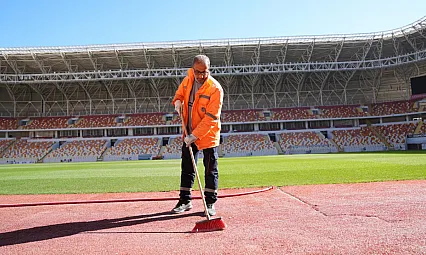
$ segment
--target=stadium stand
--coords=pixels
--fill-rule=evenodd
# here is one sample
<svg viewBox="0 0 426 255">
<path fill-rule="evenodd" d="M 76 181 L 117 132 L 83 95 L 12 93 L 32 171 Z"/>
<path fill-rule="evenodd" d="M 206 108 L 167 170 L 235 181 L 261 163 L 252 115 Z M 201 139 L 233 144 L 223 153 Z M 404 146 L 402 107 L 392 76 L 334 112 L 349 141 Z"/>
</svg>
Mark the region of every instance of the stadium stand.
<svg viewBox="0 0 426 255">
<path fill-rule="evenodd" d="M 4 151 L 15 141 L 11 139 L 3 139 L 1 140 L 0 141 L 0 156 L 4 155 L 3 154 L 3 150 Z"/>
<path fill-rule="evenodd" d="M 422 125 L 419 133 L 422 134 L 426 134 L 426 122 L 422 122 L 424 123 Z"/>
<path fill-rule="evenodd" d="M 339 149 L 346 152 L 361 151 L 373 151 L 390 149 L 403 150 L 407 149 L 406 136 L 414 133 L 418 122 L 405 122 L 396 124 L 388 123 L 358 128 L 342 129 L 327 128 L 333 140 L 326 139 L 320 132 L 305 130 L 301 132 L 278 132 L 278 143 L 282 153 L 288 154 L 307 153 L 322 153 L 335 152 Z M 67 142 L 44 158 L 43 162 L 93 161 L 100 160 L 122 160 L 137 159 L 139 155 L 148 155 L 152 158 L 157 156 L 161 148 L 159 138 L 146 137 L 148 138 L 119 139 L 101 158 L 101 155 L 110 144 L 104 140 L 99 147 L 97 140 Z M 272 109 L 271 116 L 266 119 L 260 110 L 225 111 L 223 123 L 248 122 L 258 122 L 309 118 L 334 119 L 365 117 L 365 112 L 356 105 L 349 106 L 318 106 L 319 114 L 313 114 L 311 108 L 294 108 Z M 171 115 L 172 119 L 166 123 L 163 113 L 126 115 L 121 124 L 117 122 L 118 115 L 84 116 L 79 118 L 75 126 L 81 128 L 92 127 L 137 126 L 158 125 L 163 126 L 169 124 L 180 125 L 180 118 L 175 114 Z M 265 135 L 253 134 L 245 134 L 241 136 L 235 135 L 225 136 L 224 143 L 220 146 L 224 156 L 262 155 L 276 154 L 277 150 Z M 13 127 L 18 130 L 46 129 L 58 129 L 71 128 L 67 121 L 72 117 L 41 117 L 39 118 L 30 118 L 26 126 L 18 129 L 18 118 L 0 118 L 0 123 L 3 130 Z M 44 151 L 39 149 L 32 149 L 25 145 L 26 140 L 18 140 L 13 150 L 4 151 L 1 162 L 14 158 L 16 163 L 23 162 L 36 162 L 44 156 L 34 152 Z M 415 109 L 413 101 L 394 102 L 369 105 L 370 115 L 377 114 L 384 116 L 395 113 L 408 114 Z M 162 153 L 163 158 L 180 158 L 181 137 L 172 138 Z M 418 134 L 426 134 L 426 125 L 423 124 L 419 129 Z M 3 140 L 0 148 L 9 147 L 12 142 Z M 50 142 L 48 146 L 52 146 L 55 142 Z M 28 157 L 22 156 L 27 153 Z M 81 149 L 85 147 L 89 150 Z"/>
<path fill-rule="evenodd" d="M 225 123 L 245 122 L 251 122 L 259 120 L 259 112 L 255 110 L 236 110 L 234 111 L 225 111 L 222 113 L 222 117 L 221 121 Z"/>
<path fill-rule="evenodd" d="M 74 126 L 77 128 L 81 128 L 100 127 L 113 127 L 117 126 L 116 117 L 117 119 L 118 115 L 101 115 L 97 116 L 84 116 L 79 119 Z"/>
<path fill-rule="evenodd" d="M 409 100 L 405 101 L 390 102 L 367 105 L 368 112 L 364 112 L 359 105 L 345 105 L 309 107 L 283 108 L 271 109 L 271 117 L 263 117 L 262 110 L 224 110 L 222 114 L 222 123 L 238 123 L 268 121 L 277 121 L 282 120 L 284 121 L 314 119 L 331 119 L 352 118 L 374 116 L 385 116 L 397 114 L 408 114 L 413 112 L 417 112 L 416 101 Z M 69 119 L 75 118 L 71 116 L 63 117 L 33 117 L 28 120 L 27 125 L 22 126 L 21 129 L 53 129 L 76 128 L 107 127 L 127 126 L 132 127 L 171 125 L 180 124 L 180 118 L 176 113 L 170 114 L 171 120 L 165 121 L 165 113 L 147 113 L 145 114 L 107 115 L 99 115 L 83 116 L 79 117 L 75 124 L 68 124 Z M 19 120 L 16 118 L 0 118 L 0 130 L 17 130 Z M 319 113 L 314 113 L 314 109 L 319 110 Z M 122 122 L 117 120 L 122 117 Z"/>
<path fill-rule="evenodd" d="M 127 114 L 128 118 L 123 124 L 123 126 L 144 126 L 161 125 L 165 125 L 166 121 L 164 119 L 164 113 L 149 113 L 147 114 L 134 114 L 128 115 Z"/>
<path fill-rule="evenodd" d="M 183 143 L 182 137 L 180 136 L 178 136 L 169 140 L 169 144 L 167 144 L 163 153 L 163 158 L 166 159 L 173 159 L 180 158 L 181 156 L 181 151 Z"/>
<path fill-rule="evenodd" d="M 18 129 L 18 119 L 14 118 L 0 118 L 0 130 L 14 130 Z"/>
<path fill-rule="evenodd" d="M 181 124 L 182 122 L 180 116 L 176 113 L 172 115 L 174 116 L 173 117 L 169 124 L 173 125 L 177 124 Z"/>
<path fill-rule="evenodd" d="M 157 156 L 160 150 L 160 146 L 159 143 L 162 139 L 156 138 L 132 138 L 115 141 L 117 142 L 107 150 L 104 155 L 104 161 L 121 160 L 137 160 L 143 157 L 151 159 L 152 157 Z"/>
<path fill-rule="evenodd" d="M 391 147 L 392 148 L 396 150 L 405 150 L 406 146 L 406 136 L 414 134 L 414 131 L 417 125 L 417 123 L 413 122 L 410 123 L 392 124 L 387 125 L 375 126 L 375 128 L 379 133 L 383 135 L 387 142 Z"/>
<path fill-rule="evenodd" d="M 308 119 L 312 119 L 317 118 L 308 110 L 311 108 L 307 107 L 302 107 L 304 108 L 293 108 L 273 109 L 271 110 L 272 112 L 271 120 L 293 120 Z"/>
<path fill-rule="evenodd" d="M 309 131 L 305 132 L 291 132 L 281 133 L 279 137 L 279 144 L 284 154 L 293 154 L 316 153 L 322 153 L 337 152 L 337 149 L 331 141 L 326 138 L 319 132 L 312 132 Z"/>
<path fill-rule="evenodd" d="M 19 139 L 14 144 L 4 151 L 1 159 L 0 160 L 4 163 L 36 163 L 46 155 L 52 148 L 55 142 L 51 141 L 28 141 L 24 139 Z"/>
<path fill-rule="evenodd" d="M 240 134 L 238 135 L 229 135 L 224 137 L 224 141 L 222 145 L 222 152 L 225 157 L 245 156 L 262 155 L 275 155 L 279 153 L 272 143 L 267 135 L 257 134 Z"/>
<path fill-rule="evenodd" d="M 332 131 L 333 138 L 332 138 L 335 143 L 346 152 L 376 151 L 381 151 L 387 149 L 385 145 L 373 132 L 370 128 L 366 127 L 361 127 L 361 128 L 342 130 L 336 130 Z"/>
<path fill-rule="evenodd" d="M 65 128 L 69 127 L 68 122 L 69 117 L 40 117 L 38 118 L 31 118 L 27 125 L 23 126 L 22 125 L 22 129 L 58 129 Z"/>
<path fill-rule="evenodd" d="M 358 110 L 358 106 L 353 105 L 351 106 L 321 106 L 317 108 L 320 110 L 320 114 L 321 118 L 326 118 L 324 119 L 331 118 L 339 118 L 358 117 L 362 117 L 366 114 Z"/>
<path fill-rule="evenodd" d="M 47 163 L 58 162 L 92 162 L 96 161 L 102 154 L 105 150 L 107 145 L 107 141 L 100 139 L 98 140 L 77 140 L 65 142 L 64 144 L 50 153 L 44 158 L 43 162 Z"/>
<path fill-rule="evenodd" d="M 397 114 L 402 114 L 406 113 L 413 112 L 415 111 L 413 107 L 413 101 L 399 101 L 395 102 L 389 102 L 374 104 L 372 105 L 372 109 L 370 113 L 371 115 L 376 116 L 381 116 Z"/>
</svg>

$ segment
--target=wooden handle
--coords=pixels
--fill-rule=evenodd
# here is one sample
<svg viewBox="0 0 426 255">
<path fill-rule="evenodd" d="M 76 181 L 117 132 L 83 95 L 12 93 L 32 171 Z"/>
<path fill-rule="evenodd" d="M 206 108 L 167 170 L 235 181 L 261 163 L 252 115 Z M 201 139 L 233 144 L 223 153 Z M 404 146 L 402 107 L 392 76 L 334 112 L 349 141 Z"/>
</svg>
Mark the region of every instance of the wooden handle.
<svg viewBox="0 0 426 255">
<path fill-rule="evenodd" d="M 210 216 L 208 212 L 207 205 L 205 200 L 201 182 L 200 177 L 198 173 L 198 170 L 196 165 L 194 156 L 193 151 L 191 145 L 188 146 L 194 170 L 197 180 L 200 192 L 201 198 L 203 202 L 205 214 L 207 218 L 207 220 L 210 220 Z M 182 114 L 182 106 L 180 116 L 181 118 L 184 131 L 184 134 L 188 135 L 188 134 L 185 121 L 184 120 Z"/>
</svg>

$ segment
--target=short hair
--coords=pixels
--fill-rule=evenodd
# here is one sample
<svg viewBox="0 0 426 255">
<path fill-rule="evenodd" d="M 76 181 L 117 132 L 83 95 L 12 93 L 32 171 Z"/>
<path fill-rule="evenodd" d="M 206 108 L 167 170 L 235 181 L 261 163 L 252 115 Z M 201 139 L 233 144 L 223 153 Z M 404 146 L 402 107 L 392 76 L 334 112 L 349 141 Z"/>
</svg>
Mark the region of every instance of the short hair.
<svg viewBox="0 0 426 255">
<path fill-rule="evenodd" d="M 193 66 L 196 63 L 204 63 L 207 67 L 208 69 L 210 66 L 210 59 L 205 55 L 203 55 L 199 54 L 201 55 L 196 55 L 193 60 Z"/>
</svg>

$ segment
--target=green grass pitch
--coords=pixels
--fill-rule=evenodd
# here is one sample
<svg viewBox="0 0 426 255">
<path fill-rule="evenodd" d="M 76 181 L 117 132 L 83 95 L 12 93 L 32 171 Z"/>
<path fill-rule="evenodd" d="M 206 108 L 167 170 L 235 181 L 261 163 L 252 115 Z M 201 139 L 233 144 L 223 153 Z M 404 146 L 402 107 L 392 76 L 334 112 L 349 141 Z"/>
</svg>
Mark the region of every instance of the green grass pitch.
<svg viewBox="0 0 426 255">
<path fill-rule="evenodd" d="M 426 179 L 426 152 L 382 152 L 380 153 L 351 153 L 271 156 L 255 157 L 219 158 L 219 188 L 235 188 L 321 184 L 368 182 L 398 180 L 421 180 Z M 126 161 L 110 162 L 76 163 L 37 164 L 19 165 L 0 165 L 0 194 L 52 194 L 85 193 L 136 192 L 165 191 L 178 190 L 180 182 L 180 160 L 155 160 L 153 161 Z M 201 159 L 197 165 L 203 180 L 204 169 Z"/>
</svg>

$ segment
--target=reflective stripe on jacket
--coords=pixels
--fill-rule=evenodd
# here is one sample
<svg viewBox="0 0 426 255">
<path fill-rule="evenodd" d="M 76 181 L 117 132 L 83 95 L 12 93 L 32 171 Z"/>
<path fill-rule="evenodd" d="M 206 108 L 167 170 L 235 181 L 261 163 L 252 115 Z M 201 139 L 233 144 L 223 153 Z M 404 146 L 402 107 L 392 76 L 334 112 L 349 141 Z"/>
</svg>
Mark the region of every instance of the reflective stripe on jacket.
<svg viewBox="0 0 426 255">
<path fill-rule="evenodd" d="M 195 142 L 196 145 L 199 150 L 218 146 L 220 141 L 220 135 L 221 125 L 220 118 L 223 101 L 223 90 L 219 82 L 209 75 L 207 79 L 196 93 L 194 99 L 192 110 L 192 134 L 198 138 Z M 183 107 L 182 115 L 186 124 L 188 121 L 188 104 L 192 87 L 194 82 L 194 73 L 192 68 L 190 68 L 187 75 L 181 83 L 176 91 L 175 96 L 172 102 L 174 106 L 175 100 L 181 100 Z"/>
</svg>

